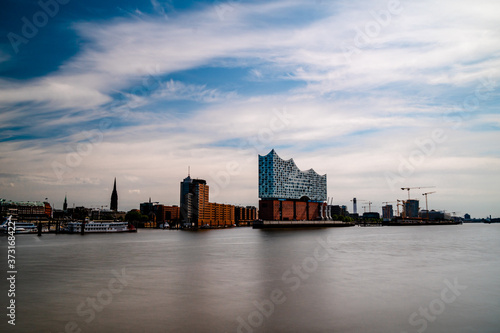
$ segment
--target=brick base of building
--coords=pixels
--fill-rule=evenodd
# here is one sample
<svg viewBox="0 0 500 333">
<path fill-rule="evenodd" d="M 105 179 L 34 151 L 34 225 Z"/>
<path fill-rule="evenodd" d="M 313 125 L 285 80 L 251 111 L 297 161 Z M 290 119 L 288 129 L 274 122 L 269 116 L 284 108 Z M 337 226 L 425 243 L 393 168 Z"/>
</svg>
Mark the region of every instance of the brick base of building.
<svg viewBox="0 0 500 333">
<path fill-rule="evenodd" d="M 321 202 L 315 202 L 296 200 L 259 200 L 259 219 L 273 221 L 307 221 L 321 219 L 320 210 Z"/>
</svg>

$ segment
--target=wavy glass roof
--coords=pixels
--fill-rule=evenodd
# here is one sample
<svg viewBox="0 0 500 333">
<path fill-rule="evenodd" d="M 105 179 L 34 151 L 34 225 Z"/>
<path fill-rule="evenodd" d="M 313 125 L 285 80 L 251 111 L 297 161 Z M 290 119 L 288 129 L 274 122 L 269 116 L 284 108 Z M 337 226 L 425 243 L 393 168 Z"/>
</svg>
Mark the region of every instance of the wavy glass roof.
<svg viewBox="0 0 500 333">
<path fill-rule="evenodd" d="M 326 189 L 327 179 L 327 175 L 320 175 L 312 169 L 305 171 L 301 171 L 296 165 L 293 159 L 285 160 L 281 159 L 273 148 L 266 156 L 259 155 L 259 197 L 262 199 L 300 199 L 306 196 L 309 200 L 316 201 L 324 201 L 328 198 Z"/>
</svg>

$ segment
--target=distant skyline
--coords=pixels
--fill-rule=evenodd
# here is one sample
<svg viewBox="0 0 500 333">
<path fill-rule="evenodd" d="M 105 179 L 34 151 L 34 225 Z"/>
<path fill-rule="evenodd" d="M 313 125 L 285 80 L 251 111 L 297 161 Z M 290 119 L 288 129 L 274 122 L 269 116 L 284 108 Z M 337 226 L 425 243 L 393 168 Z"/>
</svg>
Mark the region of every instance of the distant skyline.
<svg viewBox="0 0 500 333">
<path fill-rule="evenodd" d="M 109 204 L 115 176 L 120 210 L 134 209 L 150 198 L 166 205 L 179 205 L 179 186 L 191 167 L 191 177 L 205 179 L 210 187 L 210 202 L 258 206 L 258 154 L 265 155 L 273 148 L 284 159 L 292 158 L 301 170 L 312 168 L 319 174 L 327 174 L 328 197 L 352 210 L 351 198 L 372 201 L 373 211 L 381 211 L 382 203 L 408 198 L 402 187 L 435 187 L 410 192 L 425 210 L 424 192 L 437 191 L 428 196 L 429 208 L 475 217 L 500 216 L 500 3 L 496 1 L 308 1 L 302 0 L 232 1 L 79 1 L 55 0 L 18 2 L 8 0 L 0 15 L 0 198 L 15 200 L 47 200 L 61 210 L 67 193 L 68 206 L 100 207 Z M 362 203 L 358 203 L 358 212 L 363 212 Z"/>
</svg>

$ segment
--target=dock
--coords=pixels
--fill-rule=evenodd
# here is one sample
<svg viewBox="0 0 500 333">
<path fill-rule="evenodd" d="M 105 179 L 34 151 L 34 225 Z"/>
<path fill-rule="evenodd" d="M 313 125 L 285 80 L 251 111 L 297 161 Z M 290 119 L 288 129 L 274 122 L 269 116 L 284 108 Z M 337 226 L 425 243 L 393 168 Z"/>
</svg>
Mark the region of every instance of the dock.
<svg viewBox="0 0 500 333">
<path fill-rule="evenodd" d="M 413 219 L 396 219 L 396 220 L 388 222 L 384 222 L 383 224 L 387 226 L 429 226 L 450 225 L 460 225 L 463 223 L 460 221 L 447 220 L 439 221 L 429 220 L 425 220 L 419 219 L 421 220 Z"/>
<path fill-rule="evenodd" d="M 263 229 L 286 228 L 315 228 L 338 227 L 351 227 L 355 225 L 354 223 L 350 223 L 339 221 L 326 221 L 320 220 L 310 221 L 304 220 L 306 221 L 254 221 L 252 225 L 253 229 Z"/>
</svg>

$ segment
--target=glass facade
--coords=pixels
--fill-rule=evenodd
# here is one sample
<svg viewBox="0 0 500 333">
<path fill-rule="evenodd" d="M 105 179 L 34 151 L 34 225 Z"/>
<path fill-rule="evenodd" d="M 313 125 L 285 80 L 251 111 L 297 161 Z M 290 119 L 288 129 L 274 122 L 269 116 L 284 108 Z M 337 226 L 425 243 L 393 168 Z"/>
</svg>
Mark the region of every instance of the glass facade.
<svg viewBox="0 0 500 333">
<path fill-rule="evenodd" d="M 318 174 L 312 169 L 305 171 L 301 171 L 295 164 L 293 159 L 287 160 L 281 159 L 273 149 L 267 155 L 263 156 L 259 155 L 259 197 L 262 199 L 300 199 L 306 196 L 309 200 L 316 201 L 325 201 L 327 198 L 327 176 Z"/>
<path fill-rule="evenodd" d="M 419 207 L 419 202 L 420 201 L 411 199 L 406 201 L 405 201 L 404 205 L 405 213 L 405 217 L 410 218 L 414 218 L 418 217 Z"/>
</svg>

